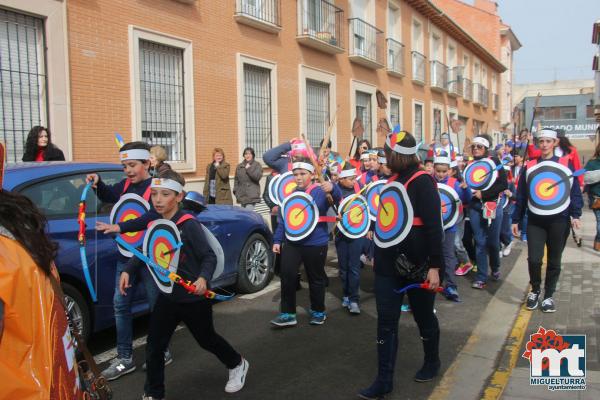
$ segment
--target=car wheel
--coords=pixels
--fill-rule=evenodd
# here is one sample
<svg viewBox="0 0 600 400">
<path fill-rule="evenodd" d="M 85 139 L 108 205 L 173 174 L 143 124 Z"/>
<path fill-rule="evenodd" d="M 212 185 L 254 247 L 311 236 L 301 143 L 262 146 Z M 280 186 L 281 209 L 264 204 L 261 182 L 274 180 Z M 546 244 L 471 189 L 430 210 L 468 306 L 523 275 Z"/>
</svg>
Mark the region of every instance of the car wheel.
<svg viewBox="0 0 600 400">
<path fill-rule="evenodd" d="M 252 293 L 263 289 L 270 281 L 273 274 L 272 263 L 273 257 L 267 240 L 261 234 L 255 233 L 248 238 L 241 252 L 238 265 L 238 269 L 237 290 L 245 293 Z"/>
<path fill-rule="evenodd" d="M 78 329 L 82 337 L 87 341 L 91 333 L 91 323 L 89 305 L 78 289 L 68 283 L 62 283 L 63 291 L 65 295 L 65 302 L 67 309 L 67 314 L 72 325 Z"/>
</svg>

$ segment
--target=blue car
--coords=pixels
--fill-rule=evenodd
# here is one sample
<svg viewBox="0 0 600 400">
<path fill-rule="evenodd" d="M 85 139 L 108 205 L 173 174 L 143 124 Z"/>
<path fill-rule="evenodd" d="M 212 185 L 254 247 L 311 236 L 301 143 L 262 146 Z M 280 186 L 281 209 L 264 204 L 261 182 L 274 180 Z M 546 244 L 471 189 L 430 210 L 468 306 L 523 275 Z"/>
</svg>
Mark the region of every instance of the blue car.
<svg viewBox="0 0 600 400">
<path fill-rule="evenodd" d="M 102 203 L 91 189 L 86 197 L 87 213 L 86 247 L 88 264 L 98 297 L 97 302 L 93 302 L 84 278 L 78 240 L 78 208 L 87 173 L 98 173 L 106 184 L 113 184 L 125 178 L 120 164 L 59 162 L 7 164 L 2 189 L 21 193 L 30 198 L 47 217 L 50 236 L 60 246 L 56 262 L 72 320 L 88 338 L 91 333 L 114 325 L 113 296 L 115 287 L 117 252 L 116 243 L 112 237 L 95 231 L 95 221 L 108 222 L 112 204 Z M 248 293 L 260 290 L 268 284 L 273 274 L 272 234 L 260 215 L 235 206 L 208 205 L 195 215 L 214 236 L 224 251 L 224 273 L 211 283 L 212 287 L 236 286 L 236 291 Z M 138 285 L 135 295 L 133 313 L 140 314 L 147 312 L 148 308 L 143 285 Z"/>
</svg>

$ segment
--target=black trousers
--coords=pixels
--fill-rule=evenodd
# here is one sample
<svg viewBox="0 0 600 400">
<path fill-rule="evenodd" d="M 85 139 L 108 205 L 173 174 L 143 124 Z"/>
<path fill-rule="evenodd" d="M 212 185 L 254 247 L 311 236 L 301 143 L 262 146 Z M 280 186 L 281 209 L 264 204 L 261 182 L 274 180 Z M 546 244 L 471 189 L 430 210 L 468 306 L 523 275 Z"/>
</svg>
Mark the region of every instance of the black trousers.
<svg viewBox="0 0 600 400">
<path fill-rule="evenodd" d="M 281 251 L 281 312 L 288 313 L 296 313 L 296 299 L 297 277 L 300 265 L 303 263 L 308 278 L 311 307 L 313 311 L 321 312 L 325 311 L 325 289 L 327 285 L 327 278 L 324 269 L 327 254 L 328 246 L 302 246 L 287 242 L 283 244 Z"/>
<path fill-rule="evenodd" d="M 544 247 L 547 247 L 547 265 L 544 289 L 544 299 L 552 297 L 558 281 L 561 269 L 561 260 L 563 251 L 570 231 L 569 220 L 560 218 L 549 218 L 546 220 L 539 218 L 535 218 L 529 217 L 527 228 L 528 246 L 528 266 L 532 291 L 539 293 L 541 284 L 541 270 L 544 253 Z"/>
<path fill-rule="evenodd" d="M 150 319 L 149 331 L 147 339 L 146 356 L 147 363 L 146 380 L 144 388 L 146 395 L 158 398 L 165 398 L 164 371 L 164 354 L 173 333 L 178 324 L 183 321 L 200 346 L 204 349 L 212 353 L 229 369 L 235 368 L 241 361 L 241 357 L 226 340 L 217 334 L 214 329 L 212 313 L 212 304 L 205 300 L 189 303 L 172 303 L 166 295 L 159 295 Z"/>
</svg>

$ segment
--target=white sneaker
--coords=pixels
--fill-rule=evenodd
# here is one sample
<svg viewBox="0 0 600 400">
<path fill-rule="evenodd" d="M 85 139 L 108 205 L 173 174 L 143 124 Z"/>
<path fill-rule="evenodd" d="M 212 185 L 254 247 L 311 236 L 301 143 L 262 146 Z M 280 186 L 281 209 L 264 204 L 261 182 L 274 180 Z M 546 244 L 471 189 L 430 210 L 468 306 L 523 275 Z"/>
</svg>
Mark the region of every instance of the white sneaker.
<svg viewBox="0 0 600 400">
<path fill-rule="evenodd" d="M 249 366 L 249 363 L 243 357 L 241 362 L 238 366 L 234 368 L 229 370 L 229 379 L 224 390 L 228 393 L 234 393 L 242 389 L 245 383 L 245 380 Z"/>
<path fill-rule="evenodd" d="M 509 245 L 505 246 L 502 252 L 502 255 L 505 257 L 509 256 L 511 252 L 512 248 L 512 242 L 513 244 L 512 240 L 511 243 Z"/>
</svg>

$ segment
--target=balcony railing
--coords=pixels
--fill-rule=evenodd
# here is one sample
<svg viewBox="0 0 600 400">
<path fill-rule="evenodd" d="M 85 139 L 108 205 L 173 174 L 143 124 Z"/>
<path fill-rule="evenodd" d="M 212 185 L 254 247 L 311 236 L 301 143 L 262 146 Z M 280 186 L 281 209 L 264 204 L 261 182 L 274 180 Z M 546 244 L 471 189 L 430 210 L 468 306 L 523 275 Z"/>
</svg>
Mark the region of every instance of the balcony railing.
<svg viewBox="0 0 600 400">
<path fill-rule="evenodd" d="M 476 104 L 482 105 L 481 89 L 482 85 L 479 83 L 473 83 L 473 103 Z"/>
<path fill-rule="evenodd" d="M 389 74 L 399 75 L 403 76 L 405 74 L 404 63 L 404 45 L 401 43 L 391 38 L 387 38 L 387 70 Z"/>
<path fill-rule="evenodd" d="M 449 68 L 448 75 L 448 94 L 456 96 L 463 96 L 463 66 L 457 66 Z"/>
<path fill-rule="evenodd" d="M 253 1 L 249 0 L 236 0 L 236 12 L 234 17 L 238 22 L 273 33 L 278 33 L 281 29 L 280 17 L 281 15 L 281 0 L 257 0 Z"/>
<path fill-rule="evenodd" d="M 298 0 L 298 6 L 299 30 L 297 38 L 300 43 L 319 50 L 333 54 L 344 52 L 342 28 L 343 29 L 344 14 L 343 10 L 328 2 L 323 0 Z"/>
<path fill-rule="evenodd" d="M 492 93 L 493 103 L 493 110 L 497 111 L 499 108 L 499 98 L 498 94 L 494 93 L 493 95 Z"/>
<path fill-rule="evenodd" d="M 425 65 L 426 59 L 424 55 L 416 51 L 412 51 L 412 80 L 421 84 L 425 84 Z"/>
<path fill-rule="evenodd" d="M 382 68 L 384 64 L 383 55 L 383 32 L 374 26 L 358 18 L 351 18 L 349 21 L 349 56 L 350 60 L 357 63 L 372 69 Z"/>
<path fill-rule="evenodd" d="M 430 76 L 431 84 L 430 82 L 431 89 L 436 89 L 444 91 L 447 90 L 447 81 L 448 67 L 444 64 L 438 61 L 430 61 Z"/>
<path fill-rule="evenodd" d="M 473 99 L 473 84 L 471 80 L 467 78 L 463 78 L 463 99 L 466 101 L 472 101 Z"/>
</svg>

